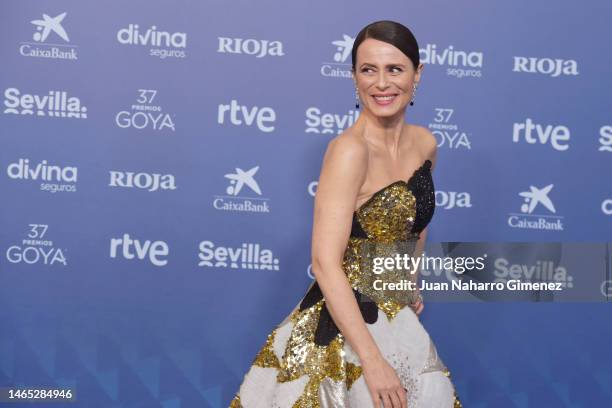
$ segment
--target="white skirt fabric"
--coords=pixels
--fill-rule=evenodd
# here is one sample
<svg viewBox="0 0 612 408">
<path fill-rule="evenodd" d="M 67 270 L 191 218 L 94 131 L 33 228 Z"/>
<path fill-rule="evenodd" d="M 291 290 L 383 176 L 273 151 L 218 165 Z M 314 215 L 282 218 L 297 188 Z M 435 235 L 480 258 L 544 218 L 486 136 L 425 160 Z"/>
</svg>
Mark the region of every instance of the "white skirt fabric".
<svg viewBox="0 0 612 408">
<path fill-rule="evenodd" d="M 297 307 L 288 317 L 273 330 L 245 376 L 239 390 L 230 404 L 231 408 L 370 408 L 374 406 L 360 367 L 360 360 L 348 343 L 344 342 L 341 334 L 327 347 L 315 345 L 312 339 L 313 325 L 318 319 L 317 308 L 300 312 Z M 439 357 L 430 337 L 412 309 L 405 306 L 390 320 L 383 311 L 378 310 L 378 319 L 372 324 L 366 324 L 382 354 L 395 370 L 407 392 L 408 408 L 456 408 L 461 406 L 448 370 Z M 339 347 L 335 354 L 328 349 Z M 309 311 L 312 318 L 307 317 Z"/>
</svg>

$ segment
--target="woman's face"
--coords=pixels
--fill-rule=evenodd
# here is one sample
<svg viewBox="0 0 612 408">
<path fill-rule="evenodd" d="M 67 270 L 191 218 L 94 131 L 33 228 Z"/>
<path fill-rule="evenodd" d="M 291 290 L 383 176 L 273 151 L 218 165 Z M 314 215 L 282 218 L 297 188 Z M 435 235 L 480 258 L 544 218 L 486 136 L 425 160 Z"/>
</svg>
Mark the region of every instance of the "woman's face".
<svg viewBox="0 0 612 408">
<path fill-rule="evenodd" d="M 413 83 L 418 83 L 423 66 L 421 62 L 416 72 L 410 59 L 400 50 L 389 43 L 370 38 L 361 43 L 357 50 L 355 70 L 353 76 L 363 108 L 371 111 L 373 115 L 383 117 L 392 117 L 399 113 L 403 114 L 412 97 Z"/>
</svg>

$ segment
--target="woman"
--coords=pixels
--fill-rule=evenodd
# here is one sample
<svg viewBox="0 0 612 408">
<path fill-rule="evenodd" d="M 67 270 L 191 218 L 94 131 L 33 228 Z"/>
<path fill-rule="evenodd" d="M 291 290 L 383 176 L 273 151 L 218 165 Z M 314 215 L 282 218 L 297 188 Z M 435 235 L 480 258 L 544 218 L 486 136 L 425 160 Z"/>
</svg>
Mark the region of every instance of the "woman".
<svg viewBox="0 0 612 408">
<path fill-rule="evenodd" d="M 355 83 L 357 103 L 362 102 L 363 111 L 354 124 L 330 142 L 324 156 L 315 200 L 312 242 L 312 270 L 316 279 L 302 300 L 284 321 L 270 333 L 229 408 L 350 407 L 404 408 L 409 407 L 460 407 L 449 372 L 438 357 L 433 343 L 417 317 L 423 309 L 422 299 L 415 287 L 400 293 L 375 288 L 373 282 L 382 277 L 383 282 L 402 276 L 416 280 L 416 273 L 402 275 L 397 269 L 387 274 L 373 273 L 371 260 L 373 255 L 405 253 L 407 244 L 410 255 L 419 256 L 426 240 L 426 227 L 433 215 L 435 204 L 432 174 L 436 158 L 436 139 L 426 128 L 406 123 L 404 119 L 407 105 L 412 105 L 423 68 L 416 39 L 408 28 L 393 21 L 378 21 L 363 28 L 354 41 L 352 52 L 352 76 Z"/>
</svg>

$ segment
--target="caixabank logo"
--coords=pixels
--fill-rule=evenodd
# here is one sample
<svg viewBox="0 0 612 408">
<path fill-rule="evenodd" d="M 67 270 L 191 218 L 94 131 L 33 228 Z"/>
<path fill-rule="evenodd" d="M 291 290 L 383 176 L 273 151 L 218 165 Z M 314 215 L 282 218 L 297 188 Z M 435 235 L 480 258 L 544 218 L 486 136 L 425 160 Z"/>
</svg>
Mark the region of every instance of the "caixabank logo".
<svg viewBox="0 0 612 408">
<path fill-rule="evenodd" d="M 341 37 L 331 41 L 327 47 L 330 45 L 334 47 L 334 49 L 330 54 L 330 58 L 326 61 L 321 63 L 320 72 L 321 76 L 331 78 L 345 78 L 352 79 L 351 68 L 351 62 L 349 59 L 355 39 L 347 34 L 342 34 Z"/>
<path fill-rule="evenodd" d="M 73 61 L 78 60 L 78 45 L 72 42 L 66 27 L 66 21 L 67 11 L 56 15 L 51 15 L 44 13 L 37 18 L 30 20 L 31 40 L 27 41 L 23 41 L 19 43 L 19 54 L 24 57 L 35 58 L 69 60 Z"/>
<path fill-rule="evenodd" d="M 212 205 L 214 209 L 222 211 L 231 211 L 255 213 L 270 213 L 270 199 L 264 195 L 258 182 L 256 176 L 260 166 L 256 166 L 244 171 L 242 168 L 236 167 L 234 172 L 225 174 L 223 178 L 227 179 L 227 184 L 225 190 L 226 194 L 214 196 Z"/>
<path fill-rule="evenodd" d="M 554 186 L 552 183 L 543 187 L 529 186 L 529 190 L 519 192 L 518 195 L 523 198 L 523 202 L 520 206 L 520 213 L 510 213 L 507 220 L 508 226 L 512 228 L 552 231 L 564 231 L 564 217 L 558 214 L 551 198 L 551 192 Z"/>
</svg>

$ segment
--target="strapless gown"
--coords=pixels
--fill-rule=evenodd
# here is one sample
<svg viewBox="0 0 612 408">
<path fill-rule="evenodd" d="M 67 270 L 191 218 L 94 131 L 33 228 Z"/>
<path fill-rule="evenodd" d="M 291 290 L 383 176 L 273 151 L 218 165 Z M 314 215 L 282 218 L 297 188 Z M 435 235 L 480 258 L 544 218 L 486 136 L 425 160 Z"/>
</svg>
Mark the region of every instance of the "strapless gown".
<svg viewBox="0 0 612 408">
<path fill-rule="evenodd" d="M 354 212 L 351 233 L 344 254 L 342 267 L 351 285 L 366 325 L 383 355 L 396 372 L 407 392 L 408 407 L 447 408 L 461 407 L 449 371 L 440 358 L 430 337 L 409 304 L 414 300 L 415 291 L 403 291 L 401 295 L 374 289 L 373 281 L 380 278 L 392 282 L 399 276 L 391 270 L 389 274 L 374 273 L 370 262 L 373 255 L 392 256 L 396 253 L 409 252 L 433 216 L 435 205 L 434 190 L 430 160 L 426 160 L 407 181 L 399 180 L 388 185 L 378 191 Z M 362 371 L 359 358 L 346 341 L 331 317 L 318 284 L 314 281 L 294 310 L 270 334 L 253 361 L 238 391 L 230 404 L 230 408 L 371 408 L 373 404 Z"/>
</svg>

